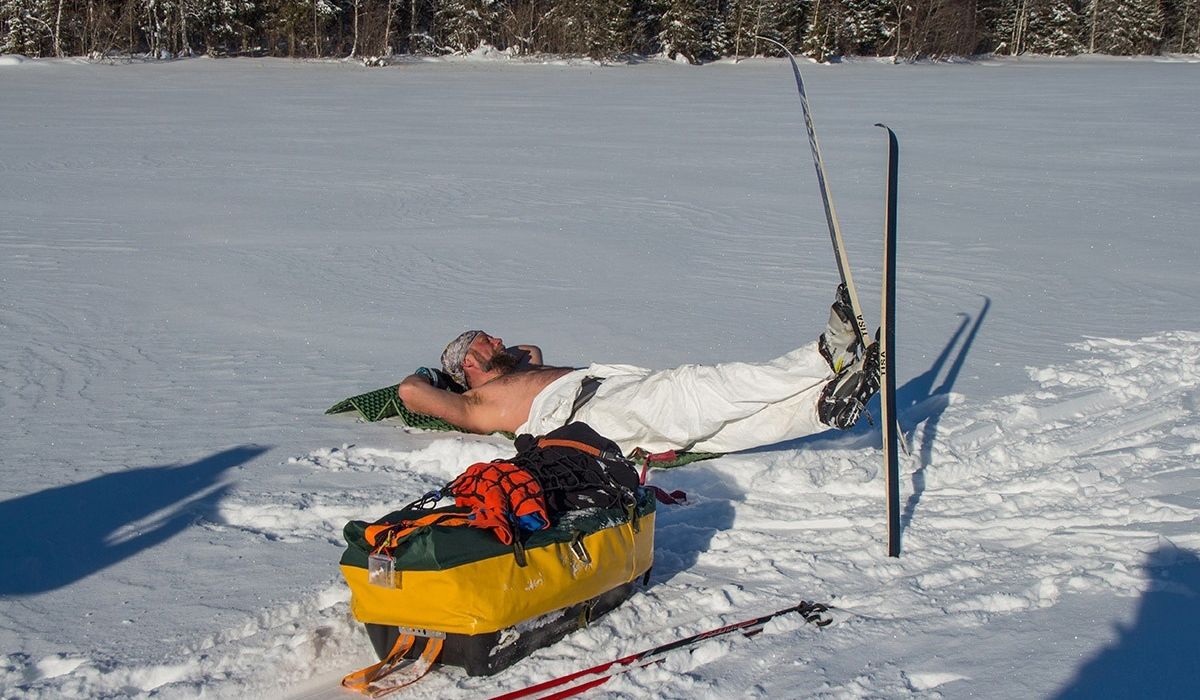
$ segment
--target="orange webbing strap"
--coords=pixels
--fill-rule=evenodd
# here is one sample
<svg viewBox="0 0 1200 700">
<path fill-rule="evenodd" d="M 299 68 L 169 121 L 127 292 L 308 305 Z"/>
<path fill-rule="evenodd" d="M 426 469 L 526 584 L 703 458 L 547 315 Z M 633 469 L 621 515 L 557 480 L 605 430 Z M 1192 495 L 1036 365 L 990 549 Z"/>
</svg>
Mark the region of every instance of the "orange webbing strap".
<svg viewBox="0 0 1200 700">
<path fill-rule="evenodd" d="M 415 644 L 416 636 L 409 634 L 401 634 L 386 657 L 377 663 L 349 674 L 342 679 L 342 686 L 369 695 L 369 687 L 372 682 L 394 670 L 405 654 Z"/>
<path fill-rule="evenodd" d="M 391 677 L 383 684 L 371 686 L 371 697 L 376 698 L 384 696 L 413 684 L 426 675 L 439 655 L 443 647 L 444 639 L 440 638 L 428 638 L 424 649 L 419 658 L 397 675 Z"/>
<path fill-rule="evenodd" d="M 439 637 L 427 638 L 425 647 L 419 658 L 413 661 L 397 675 L 390 675 L 399 669 L 404 656 L 412 647 L 416 639 L 414 635 L 402 634 L 399 638 L 386 659 L 369 667 L 348 675 L 342 681 L 343 686 L 374 698 L 382 697 L 414 683 L 428 673 L 443 648 L 444 639 Z"/>
<path fill-rule="evenodd" d="M 561 439 L 551 439 L 543 438 L 538 441 L 537 445 L 539 448 L 554 447 L 566 447 L 576 449 L 582 451 L 595 457 L 600 457 L 601 451 L 594 447 L 585 443 L 577 441 Z"/>
<path fill-rule="evenodd" d="M 364 539 L 375 548 L 393 548 L 398 541 L 408 534 L 422 527 L 438 524 L 447 525 L 466 525 L 470 522 L 466 515 L 453 513 L 435 513 L 412 520 L 406 520 L 395 523 L 385 523 L 368 525 L 364 531 Z"/>
</svg>

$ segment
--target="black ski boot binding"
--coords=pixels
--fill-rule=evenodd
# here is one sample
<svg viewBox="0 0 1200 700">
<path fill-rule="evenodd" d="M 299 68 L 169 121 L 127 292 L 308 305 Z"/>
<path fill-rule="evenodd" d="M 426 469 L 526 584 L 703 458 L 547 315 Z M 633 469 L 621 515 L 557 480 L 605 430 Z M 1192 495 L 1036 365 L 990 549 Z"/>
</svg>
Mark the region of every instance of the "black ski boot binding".
<svg viewBox="0 0 1200 700">
<path fill-rule="evenodd" d="M 879 343 L 877 342 L 869 346 L 863 355 L 826 384 L 818 403 L 818 417 L 822 423 L 845 431 L 855 425 L 869 400 L 880 390 Z"/>
</svg>

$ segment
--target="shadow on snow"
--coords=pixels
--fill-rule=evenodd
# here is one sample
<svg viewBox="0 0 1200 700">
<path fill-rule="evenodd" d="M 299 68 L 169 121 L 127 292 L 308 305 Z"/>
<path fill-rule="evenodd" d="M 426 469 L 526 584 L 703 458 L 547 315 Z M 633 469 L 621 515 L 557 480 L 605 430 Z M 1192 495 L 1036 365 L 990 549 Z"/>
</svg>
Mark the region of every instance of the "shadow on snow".
<svg viewBox="0 0 1200 700">
<path fill-rule="evenodd" d="M 732 528 L 734 520 L 734 502 L 744 500 L 746 494 L 735 484 L 733 479 L 712 468 L 696 468 L 683 470 L 670 470 L 669 489 L 682 489 L 688 493 L 689 503 L 685 506 L 659 506 L 656 513 L 655 542 L 655 558 L 652 577 L 652 586 L 667 582 L 678 574 L 692 569 L 701 554 L 709 550 L 714 535 Z M 663 472 L 653 472 L 652 481 L 664 482 Z"/>
<path fill-rule="evenodd" d="M 972 324 L 970 314 L 961 314 L 963 320 L 929 369 L 897 389 L 897 411 L 903 432 L 905 425 L 915 426 L 924 422 L 922 430 L 920 465 L 913 475 L 912 483 L 913 489 L 902 516 L 902 529 L 908 526 L 925 487 L 925 470 L 931 463 L 933 445 L 936 439 L 938 424 L 942 415 L 949 405 L 949 396 L 991 305 L 991 299 L 985 296 L 983 306 Z M 737 454 L 746 454 L 796 449 L 810 450 L 831 449 L 844 449 L 847 445 L 846 440 L 867 441 L 879 444 L 880 428 L 861 419 L 858 424 L 848 431 L 829 430 L 783 442 L 742 451 Z M 868 413 L 874 417 L 880 416 L 880 400 L 877 396 L 868 404 Z M 941 383 L 934 389 L 934 384 L 957 346 L 958 350 Z M 959 348 L 959 341 L 966 331 L 966 339 Z"/>
<path fill-rule="evenodd" d="M 1200 646 L 1200 560 L 1196 553 L 1167 545 L 1150 553 L 1144 566 L 1151 576 L 1150 590 L 1142 596 L 1135 620 L 1128 628 L 1117 625 L 1118 639 L 1080 667 L 1073 678 L 1053 697 L 1057 700 L 1081 698 L 1192 698 L 1200 687 L 1200 664 L 1196 658 Z"/>
<path fill-rule="evenodd" d="M 220 482 L 225 472 L 250 460 L 266 451 L 263 447 L 240 446 L 189 464 L 134 468 L 0 502 L 0 556 L 5 564 L 0 569 L 0 595 L 31 595 L 61 588 L 94 574 L 174 536 L 199 519 L 216 519 L 216 507 L 230 486 Z"/>
<path fill-rule="evenodd" d="M 900 520 L 901 531 L 905 530 L 911 522 L 925 488 L 926 469 L 931 465 L 933 444 L 936 440 L 939 421 L 949 405 L 950 394 L 991 305 L 991 299 L 984 296 L 984 304 L 972 324 L 970 315 L 964 314 L 960 325 L 929 369 L 897 389 L 897 412 L 901 419 L 901 430 L 904 423 L 915 426 L 923 422 L 919 465 L 912 475 L 912 489 L 903 509 Z M 950 358 L 965 331 L 967 335 L 940 384 L 934 387 L 943 367 Z"/>
</svg>

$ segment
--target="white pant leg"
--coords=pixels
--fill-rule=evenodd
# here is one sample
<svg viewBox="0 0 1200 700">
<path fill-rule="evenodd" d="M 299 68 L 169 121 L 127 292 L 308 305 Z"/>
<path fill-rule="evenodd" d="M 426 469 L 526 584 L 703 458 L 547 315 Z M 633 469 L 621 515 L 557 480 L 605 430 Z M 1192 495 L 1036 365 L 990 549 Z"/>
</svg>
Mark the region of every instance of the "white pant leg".
<svg viewBox="0 0 1200 700">
<path fill-rule="evenodd" d="M 616 442 L 627 452 L 638 446 L 653 452 L 674 449 L 726 452 L 748 449 L 827 430 L 816 416 L 816 401 L 832 374 L 813 342 L 767 363 L 726 363 L 710 366 L 688 365 L 638 376 L 608 377 L 593 399 L 580 409 L 576 417 Z"/>
</svg>

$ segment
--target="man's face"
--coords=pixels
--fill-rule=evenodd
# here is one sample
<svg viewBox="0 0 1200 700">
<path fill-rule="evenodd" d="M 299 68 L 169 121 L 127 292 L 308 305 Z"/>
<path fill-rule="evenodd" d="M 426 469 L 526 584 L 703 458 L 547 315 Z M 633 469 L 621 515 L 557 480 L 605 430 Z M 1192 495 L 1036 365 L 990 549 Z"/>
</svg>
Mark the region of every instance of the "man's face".
<svg viewBox="0 0 1200 700">
<path fill-rule="evenodd" d="M 474 338 L 469 347 L 469 353 L 475 356 L 477 360 L 483 361 L 490 358 L 499 352 L 504 352 L 505 348 L 502 339 L 494 337 L 486 333 L 482 332 Z"/>
<path fill-rule="evenodd" d="M 469 353 L 483 371 L 488 372 L 495 370 L 505 372 L 514 368 L 517 363 L 517 358 L 509 353 L 502 340 L 485 333 L 480 333 L 472 342 L 469 348 Z"/>
</svg>

